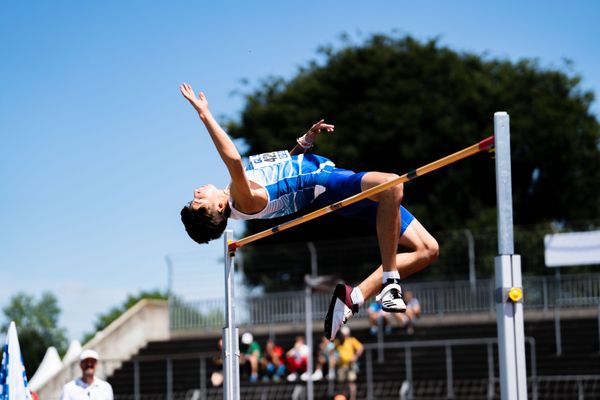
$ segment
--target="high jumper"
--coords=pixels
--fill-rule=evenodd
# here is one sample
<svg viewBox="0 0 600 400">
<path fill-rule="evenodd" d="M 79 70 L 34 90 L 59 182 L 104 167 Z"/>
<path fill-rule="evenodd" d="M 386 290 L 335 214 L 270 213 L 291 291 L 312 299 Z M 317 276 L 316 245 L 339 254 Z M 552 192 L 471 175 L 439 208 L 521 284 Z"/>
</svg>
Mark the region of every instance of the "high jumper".
<svg viewBox="0 0 600 400">
<path fill-rule="evenodd" d="M 320 207 L 325 207 L 378 186 L 399 179 L 397 174 L 380 172 L 355 172 L 337 167 L 327 158 L 307 152 L 313 145 L 321 131 L 332 133 L 335 127 L 321 120 L 316 123 L 301 137 L 290 151 L 278 151 L 249 157 L 248 166 L 243 165 L 241 155 L 228 135 L 211 114 L 206 96 L 202 91 L 197 96 L 189 84 L 184 83 L 180 87 L 181 92 L 198 113 L 230 175 L 231 181 L 227 187 L 220 189 L 209 183 L 194 190 L 194 197 L 181 211 L 181 219 L 189 236 L 198 243 L 206 243 L 221 236 L 226 227 L 228 218 L 247 220 L 274 218 L 295 213 L 310 203 Z M 325 336 L 330 340 L 334 339 L 340 327 L 356 313 L 365 300 L 374 296 L 387 312 L 405 312 L 406 306 L 402 297 L 400 278 L 404 279 L 426 267 L 439 256 L 439 244 L 414 216 L 401 205 L 404 193 L 403 183 L 399 183 L 348 206 L 332 211 L 344 216 L 368 220 L 375 224 L 382 264 L 355 288 L 345 284 L 337 284 L 324 322 Z M 408 252 L 398 253 L 398 245 L 407 248 Z"/>
</svg>

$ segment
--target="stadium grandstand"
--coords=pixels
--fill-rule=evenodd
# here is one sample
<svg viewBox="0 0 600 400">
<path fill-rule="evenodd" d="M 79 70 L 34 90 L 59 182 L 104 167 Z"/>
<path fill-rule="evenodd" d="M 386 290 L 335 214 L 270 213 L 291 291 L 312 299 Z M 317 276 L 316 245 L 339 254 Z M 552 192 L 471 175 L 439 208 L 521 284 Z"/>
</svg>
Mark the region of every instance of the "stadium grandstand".
<svg viewBox="0 0 600 400">
<path fill-rule="evenodd" d="M 422 304 L 422 313 L 411 335 L 395 326 L 390 333 L 373 335 L 369 328 L 366 309 L 350 322 L 353 335 L 365 345 L 365 351 L 360 360 L 357 383 L 357 399 L 500 399 L 496 318 L 492 280 L 481 279 L 475 282 L 457 281 L 410 283 L 410 289 Z M 222 332 L 224 303 L 222 299 L 193 301 L 172 295 L 169 301 L 143 300 L 82 347 L 97 349 L 102 355 L 100 372 L 112 385 L 117 399 L 139 400 L 170 399 L 194 400 L 223 398 L 222 387 L 214 385 L 211 376 L 221 368 L 214 362 L 220 355 L 217 344 Z M 529 399 L 600 399 L 600 274 L 562 275 L 560 284 L 552 277 L 524 277 L 527 372 Z M 296 336 L 305 334 L 304 290 L 292 293 L 249 295 L 237 298 L 239 332 L 251 331 L 261 346 L 270 338 L 286 349 L 290 348 Z M 307 383 L 302 381 L 252 382 L 241 368 L 241 399 L 306 399 Z M 71 358 L 69 362 L 51 363 L 53 371 L 44 371 L 45 380 L 36 382 L 35 389 L 44 400 L 58 398 L 62 385 L 78 374 L 77 360 Z M 329 294 L 314 293 L 312 297 L 314 322 L 313 343 L 319 344 L 322 334 L 321 322 L 329 300 Z M 322 379 L 314 383 L 314 399 L 328 399 L 345 390 L 343 385 L 333 380 Z"/>
</svg>

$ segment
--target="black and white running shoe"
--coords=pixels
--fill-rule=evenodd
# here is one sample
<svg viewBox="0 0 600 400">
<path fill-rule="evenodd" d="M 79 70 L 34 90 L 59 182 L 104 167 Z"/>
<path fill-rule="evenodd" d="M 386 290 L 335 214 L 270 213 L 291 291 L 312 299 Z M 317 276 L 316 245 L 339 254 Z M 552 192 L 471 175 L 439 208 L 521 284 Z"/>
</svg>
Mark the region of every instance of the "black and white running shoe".
<svg viewBox="0 0 600 400">
<path fill-rule="evenodd" d="M 324 323 L 324 334 L 327 339 L 334 340 L 340 327 L 348 321 L 352 316 L 358 312 L 358 305 L 353 304 L 351 298 L 352 287 L 345 284 L 338 284 L 335 288 Z"/>
<path fill-rule="evenodd" d="M 402 313 L 406 311 L 406 305 L 403 299 L 400 284 L 399 286 L 400 280 L 398 279 L 388 279 L 384 285 L 380 294 L 376 296 L 376 301 L 382 303 L 382 309 L 387 312 L 398 313 Z"/>
</svg>

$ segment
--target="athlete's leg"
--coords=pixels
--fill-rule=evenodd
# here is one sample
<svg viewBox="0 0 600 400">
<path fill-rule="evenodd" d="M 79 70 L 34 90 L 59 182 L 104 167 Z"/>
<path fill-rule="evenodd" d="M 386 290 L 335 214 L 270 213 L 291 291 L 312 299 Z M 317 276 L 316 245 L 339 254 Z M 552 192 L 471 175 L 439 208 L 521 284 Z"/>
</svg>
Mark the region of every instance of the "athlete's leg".
<svg viewBox="0 0 600 400">
<path fill-rule="evenodd" d="M 374 206 L 377 201 L 375 218 L 378 241 L 382 264 L 382 291 L 377 295 L 376 300 L 381 303 L 384 311 L 397 313 L 406 311 L 406 305 L 402 298 L 400 283 L 400 276 L 396 264 L 398 242 L 402 226 L 402 221 L 403 216 L 400 209 L 400 204 L 403 197 L 403 185 L 397 184 L 384 191 L 370 197 L 369 199 Z M 364 175 L 361 182 L 361 188 L 363 192 L 375 186 L 398 179 L 398 175 L 376 172 L 371 172 Z"/>
<path fill-rule="evenodd" d="M 400 205 L 403 195 L 403 185 L 399 184 L 377 194 L 373 195 L 370 199 L 379 203 L 377 208 L 376 223 L 377 236 L 381 258 L 383 271 L 388 272 L 393 272 L 397 271 L 396 257 L 401 223 L 400 214 Z M 369 172 L 364 175 L 361 181 L 361 190 L 364 191 L 380 184 L 388 182 L 398 177 L 397 175 L 393 174 L 377 172 Z"/>
<path fill-rule="evenodd" d="M 435 239 L 423 226 L 418 220 L 414 219 L 407 228 L 398 241 L 398 244 L 412 251 L 395 255 L 398 271 L 403 279 L 421 270 L 436 260 L 439 254 L 439 245 Z M 357 286 L 366 300 L 381 291 L 382 275 L 383 269 L 380 265 L 373 273 Z"/>
<path fill-rule="evenodd" d="M 401 289 L 399 285 L 399 275 L 396 264 L 397 249 L 401 228 L 401 218 L 400 205 L 403 195 L 403 184 L 398 184 L 355 205 L 348 209 L 346 215 L 358 217 L 362 210 L 374 213 L 383 272 L 379 276 L 379 288 L 383 288 L 378 299 L 386 311 L 401 312 L 405 310 L 406 306 L 401 297 Z M 324 323 L 325 336 L 332 341 L 341 326 L 358 311 L 358 307 L 365 301 L 359 289 L 343 284 L 338 284 L 334 291 Z M 359 182 L 361 192 L 383 183 L 388 182 L 398 177 L 398 175 L 376 172 L 347 175 L 347 183 L 346 187 L 352 191 L 357 191 Z M 386 285 L 382 286 L 384 277 L 386 277 Z M 369 219 L 373 217 L 371 213 Z"/>
<path fill-rule="evenodd" d="M 439 255 L 439 246 L 436 240 L 423 226 L 417 219 L 413 220 L 399 240 L 399 245 L 413 251 L 398 254 L 396 258 L 399 272 L 403 278 L 410 276 L 420 271 L 435 261 Z"/>
<path fill-rule="evenodd" d="M 334 292 L 334 297 L 325 320 L 327 338 L 333 339 L 339 328 L 344 323 L 358 311 L 358 307 L 367 299 L 379 293 L 382 288 L 383 267 L 379 266 L 373 273 L 354 288 L 344 284 L 339 284 Z M 405 278 L 419 271 L 437 259 L 439 252 L 439 247 L 437 241 L 417 220 L 413 219 L 400 237 L 398 244 L 410 250 L 409 252 L 395 255 L 398 271 L 401 277 Z M 333 318 L 334 305 L 343 306 L 343 312 L 337 318 Z"/>
</svg>

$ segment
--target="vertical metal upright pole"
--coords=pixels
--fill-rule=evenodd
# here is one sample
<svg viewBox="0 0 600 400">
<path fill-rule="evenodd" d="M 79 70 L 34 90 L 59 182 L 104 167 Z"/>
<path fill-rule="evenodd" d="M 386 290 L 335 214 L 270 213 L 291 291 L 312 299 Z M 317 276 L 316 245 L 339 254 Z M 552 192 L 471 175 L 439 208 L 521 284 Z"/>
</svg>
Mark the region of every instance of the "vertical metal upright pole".
<svg viewBox="0 0 600 400">
<path fill-rule="evenodd" d="M 167 255 L 165 259 L 167 266 L 167 277 L 168 281 L 167 288 L 168 312 L 169 327 L 172 329 L 174 326 L 174 316 L 173 309 L 174 305 L 173 292 L 173 267 L 171 258 Z"/>
<path fill-rule="evenodd" d="M 312 242 L 307 242 L 307 246 L 310 254 L 311 276 L 312 278 L 316 278 L 318 275 L 318 256 L 314 242 L 310 241 Z"/>
<path fill-rule="evenodd" d="M 366 350 L 366 364 L 367 386 L 367 400 L 374 400 L 373 375 L 372 356 L 370 348 L 369 350 Z"/>
<path fill-rule="evenodd" d="M 498 231 L 498 249 L 499 255 L 495 258 L 496 304 L 499 355 L 501 400 L 527 400 L 527 377 L 525 355 L 524 332 L 523 305 L 521 301 L 514 302 L 509 299 L 508 292 L 511 288 L 518 288 L 522 290 L 522 284 L 520 256 L 514 254 L 511 165 L 509 115 L 505 112 L 495 112 L 494 117 L 494 124 L 496 155 L 496 176 Z"/>
<path fill-rule="evenodd" d="M 555 306 L 554 321 L 555 333 L 555 343 L 556 355 L 561 357 L 562 353 L 562 340 L 560 322 L 560 308 L 557 304 L 557 306 Z"/>
<path fill-rule="evenodd" d="M 548 311 L 548 289 L 547 278 L 545 277 L 543 277 L 543 301 L 544 313 L 547 313 Z"/>
<path fill-rule="evenodd" d="M 468 247 L 469 267 L 469 280 L 472 291 L 474 291 L 476 287 L 476 283 L 475 260 L 475 247 L 474 238 L 471 231 L 468 229 L 464 229 L 464 233 L 467 240 Z"/>
<path fill-rule="evenodd" d="M 239 362 L 238 332 L 235 324 L 235 307 L 234 284 L 234 252 L 230 252 L 228 247 L 229 243 L 233 241 L 233 234 L 232 230 L 226 230 L 224 236 L 225 284 L 225 326 L 223 330 L 223 346 L 224 376 L 223 395 L 225 400 L 240 400 Z"/>
<path fill-rule="evenodd" d="M 599 346 L 599 350 L 598 350 L 600 353 L 600 302 L 597 307 L 598 312 L 597 310 L 598 327 L 598 334 Z"/>
<path fill-rule="evenodd" d="M 377 318 L 377 331 L 378 359 L 377 358 L 378 363 L 382 363 L 385 361 L 384 356 L 384 331 L 385 327 L 384 326 L 385 322 L 383 317 L 379 317 L 381 318 Z"/>
<path fill-rule="evenodd" d="M 533 386 L 532 389 L 532 396 L 533 400 L 538 400 L 538 388 L 537 371 L 536 348 L 536 343 L 534 337 L 529 337 L 528 340 L 530 347 L 530 361 L 531 381 Z"/>
<path fill-rule="evenodd" d="M 561 318 L 560 311 L 562 292 L 561 281 L 560 266 L 555 269 L 555 292 L 556 294 L 554 298 L 555 300 L 555 311 L 554 313 L 555 329 L 556 356 L 562 356 L 562 340 L 560 322 Z"/>
<path fill-rule="evenodd" d="M 313 370 L 313 328 L 312 321 L 313 323 L 312 308 L 312 288 L 307 283 L 305 286 L 305 302 L 306 314 L 305 327 L 306 343 L 309 349 L 309 352 L 307 360 L 307 400 L 314 400 L 314 388 L 312 376 Z"/>
<path fill-rule="evenodd" d="M 199 379 L 200 383 L 200 390 L 201 394 L 200 399 L 205 400 L 206 400 L 207 396 L 207 374 L 206 359 L 207 358 L 204 357 L 200 358 L 200 370 L 199 368 L 200 375 Z"/>
<path fill-rule="evenodd" d="M 169 255 L 165 256 L 165 261 L 167 265 L 167 280 L 168 278 L 167 286 L 168 296 L 171 296 L 173 291 L 173 264 L 171 259 Z"/>
<path fill-rule="evenodd" d="M 412 359 L 412 351 L 411 347 L 406 347 L 405 350 L 405 357 L 406 379 L 407 383 L 408 381 L 409 387 L 408 394 L 407 398 L 413 400 L 413 382 Z"/>
<path fill-rule="evenodd" d="M 140 369 L 139 360 L 135 358 L 133 368 L 134 366 L 134 400 L 140 400 L 141 395 L 140 390 Z"/>
<path fill-rule="evenodd" d="M 446 344 L 445 350 L 446 358 L 446 388 L 447 392 L 446 399 L 454 399 L 453 380 L 453 370 L 452 353 L 452 349 L 450 345 Z"/>
<path fill-rule="evenodd" d="M 313 345 L 313 326 L 312 303 L 312 288 L 308 283 L 309 279 L 305 279 L 306 284 L 305 295 L 306 317 L 305 331 L 306 343 L 309 348 L 309 351 L 307 363 L 307 400 L 314 400 L 314 386 L 312 376 L 314 368 Z M 313 242 L 306 242 L 310 253 L 311 277 L 316 279 L 318 272 L 318 263 L 316 247 Z"/>
<path fill-rule="evenodd" d="M 495 374 L 494 367 L 493 350 L 492 343 L 488 343 L 487 346 L 488 370 L 488 376 L 487 395 L 486 399 L 493 400 L 495 396 Z"/>
<path fill-rule="evenodd" d="M 172 359 L 167 357 L 166 362 L 166 390 L 167 394 L 166 399 L 168 400 L 172 400 L 173 398 L 173 372 Z"/>
</svg>

